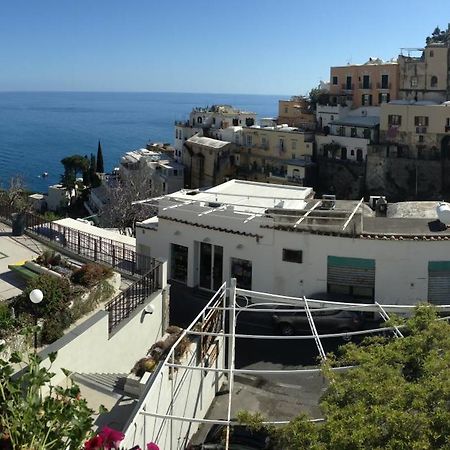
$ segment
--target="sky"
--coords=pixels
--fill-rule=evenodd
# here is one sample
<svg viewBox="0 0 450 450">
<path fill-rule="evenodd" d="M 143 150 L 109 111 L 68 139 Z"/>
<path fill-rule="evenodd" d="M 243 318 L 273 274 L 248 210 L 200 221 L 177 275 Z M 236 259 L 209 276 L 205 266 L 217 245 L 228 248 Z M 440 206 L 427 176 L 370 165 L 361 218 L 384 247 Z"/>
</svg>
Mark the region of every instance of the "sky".
<svg viewBox="0 0 450 450">
<path fill-rule="evenodd" d="M 253 0 L 94 0 L 0 0 L 0 91 L 109 91 L 277 94 L 305 94 L 321 80 L 328 80 L 330 66 L 364 62 L 373 56 L 389 59 L 398 55 L 401 47 L 421 47 L 437 25 L 445 30 L 450 19 L 442 14 L 449 9 L 448 0 L 434 0 L 426 3 L 416 0 L 378 0 L 374 2 L 353 1 Z"/>
</svg>

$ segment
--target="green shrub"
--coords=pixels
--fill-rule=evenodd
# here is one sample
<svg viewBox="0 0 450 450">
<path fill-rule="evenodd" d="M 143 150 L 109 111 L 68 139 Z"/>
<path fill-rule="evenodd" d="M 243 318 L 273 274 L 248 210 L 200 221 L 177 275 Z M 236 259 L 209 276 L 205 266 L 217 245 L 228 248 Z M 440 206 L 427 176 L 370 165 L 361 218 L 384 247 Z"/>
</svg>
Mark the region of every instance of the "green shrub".
<svg viewBox="0 0 450 450">
<path fill-rule="evenodd" d="M 0 302 L 0 338 L 3 338 L 7 336 L 16 328 L 17 324 L 17 320 L 12 316 L 11 311 L 7 304 Z"/>
<path fill-rule="evenodd" d="M 60 338 L 64 335 L 64 330 L 65 328 L 62 322 L 57 318 L 49 318 L 44 320 L 44 321 L 40 335 L 42 344 L 50 344 L 54 342 Z"/>
<path fill-rule="evenodd" d="M 93 263 L 89 263 L 84 265 L 79 269 L 74 272 L 71 277 L 71 281 L 76 284 L 79 284 L 86 287 L 92 287 L 101 281 L 105 280 L 111 276 L 113 272 L 111 268 L 99 264 Z"/>
</svg>

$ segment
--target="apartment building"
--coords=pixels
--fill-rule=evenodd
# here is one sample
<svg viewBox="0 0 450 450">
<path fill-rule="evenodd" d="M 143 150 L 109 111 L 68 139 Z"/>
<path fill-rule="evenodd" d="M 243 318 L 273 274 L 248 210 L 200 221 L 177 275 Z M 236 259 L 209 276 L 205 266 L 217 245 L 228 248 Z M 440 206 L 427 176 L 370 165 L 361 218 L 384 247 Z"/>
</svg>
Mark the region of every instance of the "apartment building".
<svg viewBox="0 0 450 450">
<path fill-rule="evenodd" d="M 351 104 L 354 109 L 363 106 L 378 106 L 391 100 L 399 98 L 399 64 L 395 61 L 389 61 L 385 62 L 378 58 L 370 58 L 365 64 L 351 64 L 344 66 L 331 67 L 330 72 L 330 99 L 333 104 Z"/>
<path fill-rule="evenodd" d="M 418 101 L 429 100 L 437 102 L 443 102 L 450 99 L 449 80 L 449 74 L 450 62 L 449 55 L 450 49 L 448 45 L 442 42 L 430 43 L 424 48 L 402 48 L 398 59 L 400 75 L 399 84 L 400 99 Z"/>
</svg>

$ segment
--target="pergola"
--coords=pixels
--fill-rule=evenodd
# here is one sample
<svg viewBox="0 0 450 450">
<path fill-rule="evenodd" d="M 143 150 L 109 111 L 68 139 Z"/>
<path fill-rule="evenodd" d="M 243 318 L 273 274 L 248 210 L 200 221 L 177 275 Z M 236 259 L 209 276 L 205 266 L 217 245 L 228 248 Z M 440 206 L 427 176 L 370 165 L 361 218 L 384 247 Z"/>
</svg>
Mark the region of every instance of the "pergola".
<svg viewBox="0 0 450 450">
<path fill-rule="evenodd" d="M 196 371 L 212 371 L 226 374 L 228 381 L 228 405 L 226 419 L 205 419 L 168 414 L 163 414 L 141 411 L 141 414 L 165 420 L 207 424 L 217 424 L 226 426 L 226 434 L 225 449 L 229 450 L 230 440 L 230 425 L 237 424 L 232 419 L 232 402 L 235 374 L 247 374 L 251 375 L 266 374 L 290 374 L 321 373 L 321 367 L 309 368 L 267 370 L 263 369 L 239 369 L 235 368 L 236 344 L 236 338 L 245 339 L 284 340 L 314 340 L 321 361 L 325 361 L 327 356 L 322 345 L 322 339 L 368 335 L 378 333 L 392 333 L 393 338 L 402 338 L 401 326 L 386 326 L 350 332 L 319 334 L 314 319 L 314 311 L 320 308 L 321 311 L 349 310 L 363 312 L 376 312 L 386 323 L 390 318 L 389 313 L 401 313 L 406 314 L 412 311 L 416 305 L 382 305 L 377 302 L 364 304 L 323 300 L 284 296 L 241 289 L 236 287 L 236 280 L 232 279 L 229 287 L 225 282 L 213 296 L 204 308 L 181 334 L 178 340 L 172 347 L 163 363 L 163 367 Z M 289 336 L 236 333 L 236 325 L 239 314 L 243 311 L 249 311 L 262 313 L 287 312 L 291 313 L 302 312 L 306 314 L 310 328 L 310 334 Z M 208 367 L 206 360 L 197 365 L 175 363 L 175 349 L 185 336 L 197 336 L 201 339 L 213 339 L 217 337 L 225 338 L 228 356 L 225 368 Z M 450 311 L 450 305 L 437 305 L 438 311 Z M 348 370 L 355 366 L 346 366 L 331 369 L 337 371 Z M 265 424 L 285 424 L 289 421 L 270 421 Z M 211 327 L 200 329 L 198 324 L 215 324 Z M 178 386 L 173 382 L 172 393 L 176 392 Z M 318 423 L 325 419 L 310 419 Z"/>
</svg>

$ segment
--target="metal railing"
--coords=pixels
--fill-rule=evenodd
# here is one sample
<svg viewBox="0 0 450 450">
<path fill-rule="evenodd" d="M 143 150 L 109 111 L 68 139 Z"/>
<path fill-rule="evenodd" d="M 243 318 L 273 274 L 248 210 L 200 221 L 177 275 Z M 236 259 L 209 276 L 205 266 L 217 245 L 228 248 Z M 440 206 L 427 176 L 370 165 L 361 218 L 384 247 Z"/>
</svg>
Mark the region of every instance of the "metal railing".
<svg viewBox="0 0 450 450">
<path fill-rule="evenodd" d="M 154 266 L 141 278 L 106 304 L 105 309 L 109 314 L 109 333 L 110 333 L 140 305 L 142 305 L 150 295 L 161 288 L 160 277 L 160 270 L 161 264 L 154 260 Z"/>
</svg>

